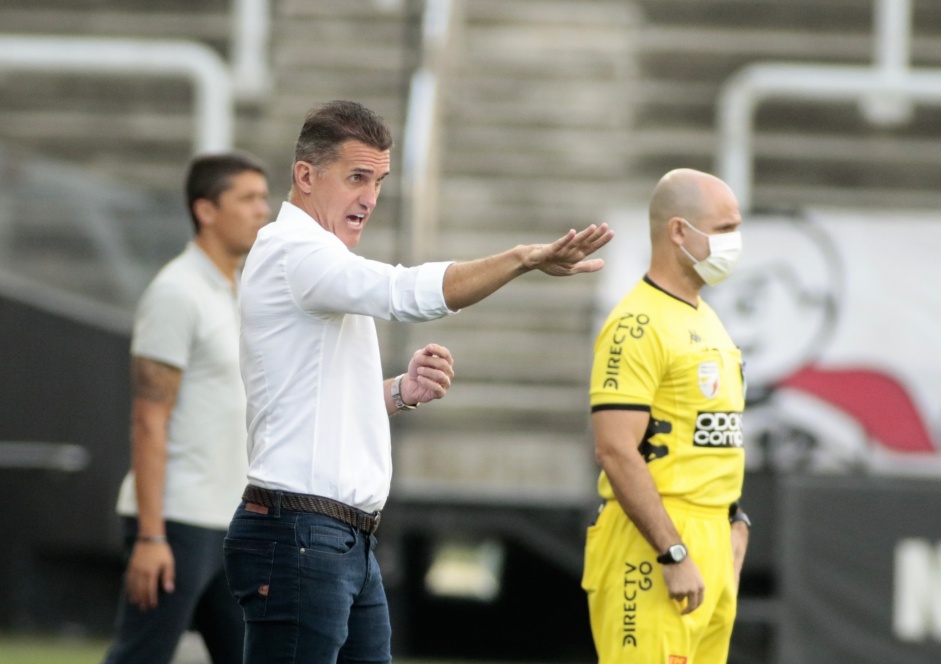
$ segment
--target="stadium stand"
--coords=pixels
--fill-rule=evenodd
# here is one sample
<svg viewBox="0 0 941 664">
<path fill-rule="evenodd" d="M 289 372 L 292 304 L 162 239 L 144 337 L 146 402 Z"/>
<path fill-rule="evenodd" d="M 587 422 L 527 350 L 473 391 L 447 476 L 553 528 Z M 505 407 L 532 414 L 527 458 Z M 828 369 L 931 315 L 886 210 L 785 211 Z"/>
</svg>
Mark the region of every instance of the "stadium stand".
<svg viewBox="0 0 941 664">
<path fill-rule="evenodd" d="M 713 170 L 718 146 L 716 104 L 723 83 L 745 64 L 766 61 L 866 64 L 873 61 L 873 0 L 590 0 L 475 0 L 457 4 L 441 98 L 441 173 L 433 257 L 470 258 L 519 242 L 553 238 L 570 227 L 603 220 L 612 209 L 643 203 L 660 173 L 680 165 Z M 533 275 L 460 316 L 418 327 L 381 326 L 382 342 L 392 372 L 412 348 L 434 338 L 454 350 L 459 380 L 449 398 L 411 418 L 398 418 L 395 491 L 402 524 L 452 525 L 469 507 L 493 509 L 493 517 L 473 520 L 475 536 L 493 532 L 548 560 L 570 578 L 579 574 L 582 527 L 593 505 L 594 466 L 590 448 L 586 390 L 596 309 L 593 276 L 552 285 Z M 119 76 L 27 73 L 0 69 L 0 232 L 4 268 L 53 286 L 95 295 L 127 310 L 148 277 L 178 246 L 186 221 L 174 198 L 192 145 L 194 92 L 184 80 Z M 274 197 L 286 194 L 292 146 L 302 117 L 312 103 L 353 97 L 387 117 L 402 148 L 409 77 L 417 63 L 422 1 L 376 0 L 372 2 L 272 0 L 269 45 L 271 92 L 236 104 L 234 145 L 259 155 L 272 167 Z M 895 126 L 872 126 L 855 105 L 782 102 L 761 107 L 755 122 L 755 207 L 786 209 L 821 203 L 931 208 L 938 204 L 940 110 L 917 107 L 911 122 Z M 226 63 L 234 60 L 231 24 L 233 3 L 222 0 L 6 0 L 0 8 L 0 27 L 7 34 L 192 41 L 212 48 Z M 401 255 L 395 231 L 403 226 L 400 180 L 393 175 L 364 242 L 364 254 L 390 261 Z M 931 0 L 915 0 L 910 64 L 919 68 L 941 66 L 941 6 Z M 90 221 L 83 226 L 62 210 L 80 196 Z M 391 587 L 405 580 L 404 567 L 386 566 Z M 58 194 L 60 171 L 74 174 L 67 195 Z M 10 173 L 37 173 L 27 189 Z M 120 461 L 125 440 L 115 439 L 115 458 Z"/>
</svg>

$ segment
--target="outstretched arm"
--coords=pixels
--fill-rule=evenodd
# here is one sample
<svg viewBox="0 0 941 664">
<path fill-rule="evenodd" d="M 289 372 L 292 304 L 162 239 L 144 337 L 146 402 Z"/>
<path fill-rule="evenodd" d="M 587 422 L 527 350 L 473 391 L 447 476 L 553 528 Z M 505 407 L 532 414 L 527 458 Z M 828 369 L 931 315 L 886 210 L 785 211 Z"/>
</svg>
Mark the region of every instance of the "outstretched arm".
<svg viewBox="0 0 941 664">
<path fill-rule="evenodd" d="M 592 225 L 579 232 L 572 230 L 551 244 L 521 245 L 491 257 L 452 264 L 445 273 L 444 284 L 444 294 L 447 307 L 453 311 L 472 305 L 487 297 L 520 275 L 533 270 L 539 270 L 551 276 L 570 276 L 578 273 L 599 271 L 604 265 L 601 259 L 584 260 L 605 245 L 613 238 L 613 231 L 609 230 L 606 223 L 599 227 Z"/>
</svg>

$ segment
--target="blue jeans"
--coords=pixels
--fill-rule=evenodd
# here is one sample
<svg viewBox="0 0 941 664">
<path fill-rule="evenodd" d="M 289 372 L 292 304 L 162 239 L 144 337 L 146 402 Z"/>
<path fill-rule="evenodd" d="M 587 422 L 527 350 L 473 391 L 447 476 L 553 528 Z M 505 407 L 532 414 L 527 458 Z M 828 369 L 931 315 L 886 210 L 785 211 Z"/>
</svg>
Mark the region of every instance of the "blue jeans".
<svg viewBox="0 0 941 664">
<path fill-rule="evenodd" d="M 245 621 L 245 664 L 280 664 L 391 663 L 391 628 L 387 601 L 378 565 L 374 555 L 375 538 L 331 517 L 282 509 L 278 506 L 266 508 L 267 514 L 246 510 L 244 501 L 235 513 L 224 543 L 225 568 L 230 590 L 241 605 Z"/>
<path fill-rule="evenodd" d="M 167 521 L 165 525 L 168 542 L 174 555 L 175 589 L 171 594 L 160 592 L 156 609 L 143 611 L 128 602 L 126 590 L 122 591 L 118 609 L 116 637 L 105 658 L 105 664 L 168 664 L 172 659 L 180 638 L 186 630 L 193 629 L 200 632 L 214 664 L 238 664 L 242 662 L 243 626 L 239 608 L 228 592 L 223 567 L 222 547 L 225 531 Z M 137 518 L 122 518 L 126 553 L 129 558 L 135 542 L 138 526 Z"/>
</svg>

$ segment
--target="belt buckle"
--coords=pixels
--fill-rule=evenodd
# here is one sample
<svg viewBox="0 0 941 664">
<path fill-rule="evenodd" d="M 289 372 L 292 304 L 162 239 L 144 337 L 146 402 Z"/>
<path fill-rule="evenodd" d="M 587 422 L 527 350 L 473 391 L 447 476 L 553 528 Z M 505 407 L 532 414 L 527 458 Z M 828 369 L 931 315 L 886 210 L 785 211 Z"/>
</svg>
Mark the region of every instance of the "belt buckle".
<svg viewBox="0 0 941 664">
<path fill-rule="evenodd" d="M 375 533 L 379 526 L 381 518 L 381 512 L 377 511 L 373 517 L 370 534 Z"/>
</svg>

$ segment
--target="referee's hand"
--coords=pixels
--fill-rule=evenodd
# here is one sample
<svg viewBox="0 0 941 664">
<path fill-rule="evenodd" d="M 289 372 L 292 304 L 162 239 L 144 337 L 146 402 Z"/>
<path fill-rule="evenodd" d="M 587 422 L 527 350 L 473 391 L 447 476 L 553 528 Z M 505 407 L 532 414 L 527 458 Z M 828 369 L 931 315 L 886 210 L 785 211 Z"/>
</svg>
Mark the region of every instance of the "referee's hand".
<svg viewBox="0 0 941 664">
<path fill-rule="evenodd" d="M 684 560 L 676 564 L 662 565 L 663 576 L 670 598 L 677 602 L 682 614 L 689 614 L 700 606 L 703 602 L 705 589 L 704 581 L 697 567 L 688 555 Z"/>
</svg>

